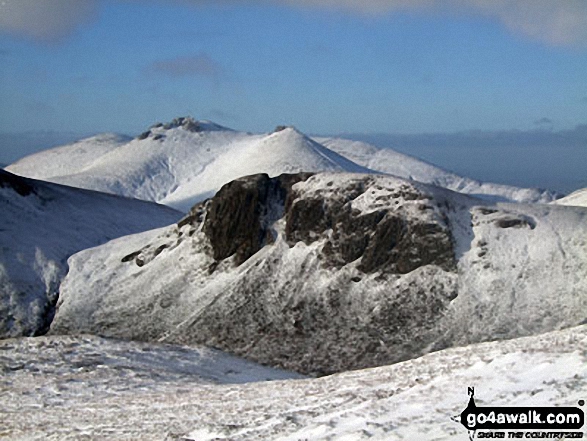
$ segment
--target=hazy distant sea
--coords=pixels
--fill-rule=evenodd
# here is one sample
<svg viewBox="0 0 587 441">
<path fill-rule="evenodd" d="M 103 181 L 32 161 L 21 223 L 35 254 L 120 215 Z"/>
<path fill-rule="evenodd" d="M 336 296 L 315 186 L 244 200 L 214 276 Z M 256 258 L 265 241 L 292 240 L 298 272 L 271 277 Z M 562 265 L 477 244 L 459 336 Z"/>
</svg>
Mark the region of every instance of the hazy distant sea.
<svg viewBox="0 0 587 441">
<path fill-rule="evenodd" d="M 531 132 L 476 133 L 447 135 L 369 135 L 355 134 L 342 136 L 368 142 L 380 147 L 387 147 L 416 157 L 461 175 L 488 182 L 493 182 L 525 187 L 545 188 L 567 194 L 577 189 L 587 187 L 587 126 L 581 126 L 573 131 L 551 133 Z"/>
</svg>

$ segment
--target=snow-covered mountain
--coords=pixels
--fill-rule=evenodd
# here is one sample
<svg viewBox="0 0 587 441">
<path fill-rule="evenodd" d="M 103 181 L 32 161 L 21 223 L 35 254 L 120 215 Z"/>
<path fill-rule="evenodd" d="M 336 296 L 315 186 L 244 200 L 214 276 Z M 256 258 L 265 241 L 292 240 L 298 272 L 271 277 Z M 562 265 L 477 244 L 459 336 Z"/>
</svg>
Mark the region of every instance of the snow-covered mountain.
<svg viewBox="0 0 587 441">
<path fill-rule="evenodd" d="M 120 144 L 116 138 L 108 148 L 100 148 L 98 152 L 92 152 L 90 158 L 73 156 L 64 170 L 62 164 L 69 151 L 80 152 L 79 143 L 59 148 L 57 153 L 53 150 L 32 155 L 12 165 L 8 169 L 14 173 L 64 184 L 158 202 L 186 211 L 194 204 L 212 195 L 224 184 L 238 177 L 256 173 L 266 173 L 274 175 L 304 171 L 343 171 L 364 172 L 368 171 L 310 139 L 293 128 L 284 127 L 270 134 L 253 135 L 224 128 L 213 123 L 196 121 L 190 118 L 179 118 L 166 125 L 158 124 L 128 143 Z M 80 143 L 89 151 L 96 142 L 95 137 Z"/>
<path fill-rule="evenodd" d="M 213 385 L 208 380 L 233 383 L 244 377 L 251 379 L 281 378 L 273 372 L 228 360 L 210 351 L 113 341 L 90 337 L 47 337 L 1 341 L 0 419 L 4 438 L 16 440 L 118 439 L 207 441 L 285 440 L 411 440 L 464 441 L 468 438 L 466 429 L 454 419 L 464 410 L 468 402 L 467 387 L 474 387 L 477 406 L 576 406 L 587 394 L 587 325 L 570 329 L 508 341 L 486 343 L 445 350 L 390 366 L 344 373 L 318 379 L 275 381 L 241 385 L 235 384 Z"/>
<path fill-rule="evenodd" d="M 78 251 L 95 246 L 118 237 L 167 225 L 177 220 L 181 214 L 167 207 L 150 203 L 19 177 L 0 169 L 0 337 L 37 334 L 47 329 L 51 320 L 61 280 L 67 271 L 66 259 Z"/>
<path fill-rule="evenodd" d="M 451 419 L 467 406 L 467 388 L 475 385 L 479 402 L 495 405 L 573 406 L 587 394 L 587 210 L 582 207 L 583 193 L 563 199 L 560 204 L 533 204 L 553 200 L 553 193 L 471 181 L 397 152 L 341 139 L 311 139 L 289 126 L 261 135 L 236 132 L 212 123 L 182 117 L 164 125 L 159 123 L 133 140 L 104 134 L 26 158 L 8 168 L 17 173 L 172 205 L 188 212 L 185 216 L 165 206 L 20 177 L 0 170 L 0 337 L 41 334 L 50 326 L 49 337 L 0 340 L 0 406 L 1 434 L 12 439 L 167 439 L 171 440 L 324 439 L 466 439 L 465 428 Z M 202 347 L 170 346 L 161 343 L 204 345 L 231 352 L 233 356 Z M 347 372 L 318 379 L 302 379 L 291 371 L 313 375 Z M 264 380 L 285 380 L 242 385 L 236 383 Z M 289 371 L 260 367 L 252 361 Z"/>
<path fill-rule="evenodd" d="M 454 175 L 417 159 L 391 151 L 377 149 L 365 144 L 336 139 L 321 140 L 328 146 L 309 138 L 292 127 L 279 127 L 270 134 L 253 134 L 234 131 L 206 121 L 196 121 L 191 118 L 178 118 L 167 124 L 158 124 L 129 142 L 107 135 L 95 137 L 67 146 L 31 155 L 8 167 L 9 171 L 21 175 L 69 185 L 158 202 L 186 211 L 195 203 L 213 195 L 222 185 L 239 177 L 257 173 L 265 173 L 274 176 L 286 173 L 326 171 L 366 172 L 377 171 L 445 186 L 458 191 L 491 195 L 506 200 L 526 202 L 547 202 L 554 199 L 554 193 L 481 183 Z"/>
<path fill-rule="evenodd" d="M 78 253 L 69 260 L 70 271 L 64 281 L 51 333 L 88 333 L 132 339 L 206 344 L 267 364 L 306 373 L 322 374 L 392 363 L 449 346 L 529 335 L 579 324 L 587 318 L 587 211 L 582 208 L 550 205 L 489 202 L 437 187 L 388 176 L 336 173 L 284 175 L 273 179 L 264 174 L 246 177 L 227 184 L 211 200 L 196 206 L 178 225 L 112 241 L 100 247 Z"/>
<path fill-rule="evenodd" d="M 574 192 L 563 198 L 556 200 L 552 202 L 553 204 L 574 206 L 587 207 L 587 188 L 583 188 L 585 189 L 580 189 Z"/>
<path fill-rule="evenodd" d="M 8 171 L 19 175 L 41 180 L 49 180 L 54 177 L 65 176 L 76 173 L 94 162 L 102 156 L 115 149 L 129 142 L 133 138 L 115 134 L 107 133 L 80 140 L 62 147 L 57 147 L 39 152 L 26 157 L 20 160 L 8 167 Z"/>
<path fill-rule="evenodd" d="M 527 203 L 532 202 L 546 203 L 553 200 L 557 195 L 553 192 L 532 188 L 523 188 L 507 185 L 482 182 L 465 177 L 459 176 L 423 161 L 387 148 L 378 148 L 363 142 L 337 138 L 320 138 L 317 140 L 330 149 L 369 169 L 446 188 L 455 191 L 487 199 Z"/>
</svg>

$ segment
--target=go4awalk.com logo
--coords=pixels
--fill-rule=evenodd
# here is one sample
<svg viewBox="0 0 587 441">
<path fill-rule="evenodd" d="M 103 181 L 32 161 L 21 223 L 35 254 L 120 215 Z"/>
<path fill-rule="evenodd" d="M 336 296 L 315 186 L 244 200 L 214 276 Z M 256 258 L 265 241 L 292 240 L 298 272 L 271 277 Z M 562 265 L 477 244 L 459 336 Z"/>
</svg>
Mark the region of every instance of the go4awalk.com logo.
<svg viewBox="0 0 587 441">
<path fill-rule="evenodd" d="M 468 392 L 470 399 L 467 408 L 454 419 L 461 423 L 469 432 L 469 439 L 569 439 L 584 438 L 585 434 L 582 429 L 585 422 L 585 416 L 581 407 L 585 405 L 585 400 L 578 400 L 578 407 L 479 407 L 475 404 L 474 393 L 474 388 L 469 387 Z"/>
</svg>

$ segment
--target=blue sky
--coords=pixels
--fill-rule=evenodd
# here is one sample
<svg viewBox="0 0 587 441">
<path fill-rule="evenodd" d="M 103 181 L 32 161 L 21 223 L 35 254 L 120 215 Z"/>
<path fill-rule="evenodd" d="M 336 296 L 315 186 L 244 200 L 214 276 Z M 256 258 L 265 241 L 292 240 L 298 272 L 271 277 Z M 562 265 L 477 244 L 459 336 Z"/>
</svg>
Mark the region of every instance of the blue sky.
<svg viewBox="0 0 587 441">
<path fill-rule="evenodd" d="M 349 134 L 426 159 L 441 166 L 475 178 L 525 186 L 545 187 L 565 192 L 587 186 L 587 31 L 587 0 L 73 0 L 0 0 L 0 163 L 10 163 L 27 154 L 96 133 L 113 132 L 136 135 L 154 123 L 188 115 L 250 132 L 266 132 L 281 124 L 292 124 L 308 134 Z"/>
<path fill-rule="evenodd" d="M 342 132 L 391 133 L 450 132 L 468 130 L 499 130 L 568 129 L 587 122 L 587 1 L 461 0 L 435 2 L 431 0 L 311 1 L 244 1 L 233 2 L 114 0 L 2 0 L 0 8 L 0 100 L 0 132 L 19 132 L 33 129 L 91 133 L 112 131 L 135 134 L 154 122 L 187 114 L 248 131 L 268 131 L 278 124 L 293 124 L 308 133 L 338 133 Z"/>
</svg>

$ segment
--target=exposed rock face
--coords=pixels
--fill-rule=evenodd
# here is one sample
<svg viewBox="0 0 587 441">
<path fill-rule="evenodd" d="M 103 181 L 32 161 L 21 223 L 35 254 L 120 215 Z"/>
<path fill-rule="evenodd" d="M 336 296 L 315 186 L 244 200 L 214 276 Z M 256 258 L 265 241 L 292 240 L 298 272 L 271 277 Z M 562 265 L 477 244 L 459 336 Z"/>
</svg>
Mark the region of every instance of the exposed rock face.
<svg viewBox="0 0 587 441">
<path fill-rule="evenodd" d="M 150 135 L 151 137 L 152 132 L 149 130 L 144 132 L 143 132 L 139 135 L 137 137 L 138 140 L 142 140 L 147 139 Z"/>
<path fill-rule="evenodd" d="M 163 129 L 168 130 L 174 128 L 182 127 L 185 130 L 193 132 L 198 132 L 202 131 L 202 127 L 198 121 L 190 117 L 179 117 L 174 119 L 170 122 L 165 124 L 158 125 L 155 127 L 163 127 Z"/>
<path fill-rule="evenodd" d="M 323 199 L 320 194 L 300 199 L 291 187 L 298 182 L 307 180 L 312 174 L 306 173 L 270 178 L 265 174 L 242 178 L 225 185 L 209 203 L 204 230 L 212 245 L 214 259 L 222 260 L 235 255 L 234 261 L 238 266 L 266 245 L 274 242 L 275 231 L 271 231 L 274 223 L 281 218 L 285 217 L 285 239 L 291 247 L 301 240 L 308 245 L 327 236 L 323 249 L 327 261 L 338 268 L 360 259 L 359 270 L 365 273 L 382 272 L 386 273 L 405 274 L 425 265 L 434 264 L 448 271 L 456 270 L 451 235 L 444 223 L 420 221 L 418 216 L 408 216 L 391 206 L 366 213 L 352 207 L 352 201 L 363 195 L 374 181 L 368 177 L 353 182 L 347 187 L 339 190 L 342 197 Z M 423 201 L 418 210 L 433 210 L 432 206 L 426 205 L 424 196 L 405 185 L 396 193 L 380 196 L 378 200 L 388 203 L 400 198 L 411 201 Z M 325 236 L 327 229 L 332 231 Z"/>
<path fill-rule="evenodd" d="M 424 196 L 416 192 L 407 185 L 399 188 L 397 192 L 378 196 L 376 200 L 385 203 L 385 207 L 364 213 L 353 207 L 352 201 L 363 195 L 374 183 L 373 179 L 366 178 L 361 181 L 354 182 L 343 191 L 344 198 L 325 201 L 318 197 L 312 198 L 298 199 L 287 211 L 286 237 L 291 246 L 300 240 L 309 243 L 329 229 L 333 230 L 323 249 L 324 253 L 333 264 L 339 267 L 361 259 L 358 269 L 366 273 L 382 272 L 387 273 L 406 274 L 422 266 L 430 264 L 437 265 L 448 271 L 455 270 L 454 252 L 450 233 L 444 224 L 436 221 L 427 223 L 420 220 L 418 216 L 410 216 L 395 208 L 394 203 L 400 200 L 413 201 L 424 200 Z M 434 209 L 424 202 L 417 207 L 419 211 Z M 381 186 L 373 191 L 382 191 Z"/>
<path fill-rule="evenodd" d="M 101 294 L 87 296 L 82 305 L 69 304 L 66 293 L 52 328 L 53 333 L 93 332 L 125 338 L 207 344 L 267 364 L 318 375 L 400 361 L 419 354 L 434 340 L 434 329 L 457 292 L 457 276 L 452 236 L 441 208 L 426 194 L 406 181 L 367 175 L 308 174 L 302 173 L 271 178 L 266 175 L 247 176 L 225 185 L 214 198 L 198 205 L 172 230 L 140 249 L 126 249 L 119 255 L 107 252 L 114 265 L 123 265 L 115 274 L 110 272 L 97 282 Z M 94 309 L 86 304 L 101 296 L 107 296 Z M 82 256 L 80 261 L 93 267 L 92 260 Z M 150 277 L 171 272 L 172 276 L 161 276 L 156 280 Z M 137 281 L 136 289 L 125 290 Z"/>
<path fill-rule="evenodd" d="M 222 260 L 234 255 L 236 265 L 241 264 L 267 244 L 274 243 L 274 236 L 271 227 L 273 223 L 283 216 L 285 202 L 293 184 L 308 178 L 310 174 L 283 175 L 272 179 L 265 174 L 260 174 L 236 180 L 225 185 L 210 202 L 204 227 L 204 231 L 209 238 L 214 251 L 212 256 L 217 260 Z"/>
<path fill-rule="evenodd" d="M 377 185 L 377 178 L 361 176 L 338 183 L 325 195 L 322 189 L 297 191 L 291 185 L 299 181 L 304 189 L 313 185 L 311 175 L 286 175 L 271 179 L 264 175 L 256 175 L 236 181 L 224 187 L 210 203 L 203 229 L 212 244 L 215 259 L 222 260 L 234 255 L 233 264 L 240 265 L 267 244 L 273 243 L 270 229 L 281 216 L 285 220 L 284 239 L 290 248 L 302 242 L 309 246 L 317 245 L 316 259 L 308 259 L 284 281 L 272 276 L 279 251 L 272 251 L 241 279 L 223 302 L 214 303 L 192 325 L 200 341 L 269 364 L 277 365 L 311 374 L 322 374 L 398 361 L 417 353 L 431 339 L 428 333 L 440 318 L 449 301 L 456 296 L 454 251 L 450 231 L 441 217 L 434 216 L 422 217 L 422 210 L 435 211 L 427 197 L 406 183 L 391 193 Z M 380 209 L 364 212 L 352 205 L 355 200 L 361 207 L 372 188 L 379 194 Z M 392 282 L 419 268 L 419 275 L 437 283 L 419 283 L 417 279 L 400 288 Z M 331 273 L 332 281 L 321 288 L 319 273 L 325 271 Z M 369 299 L 368 287 L 374 280 L 379 279 L 378 294 Z M 370 278 L 369 282 L 361 286 L 362 278 Z M 308 286 L 307 281 L 316 281 L 315 287 Z"/>
</svg>

